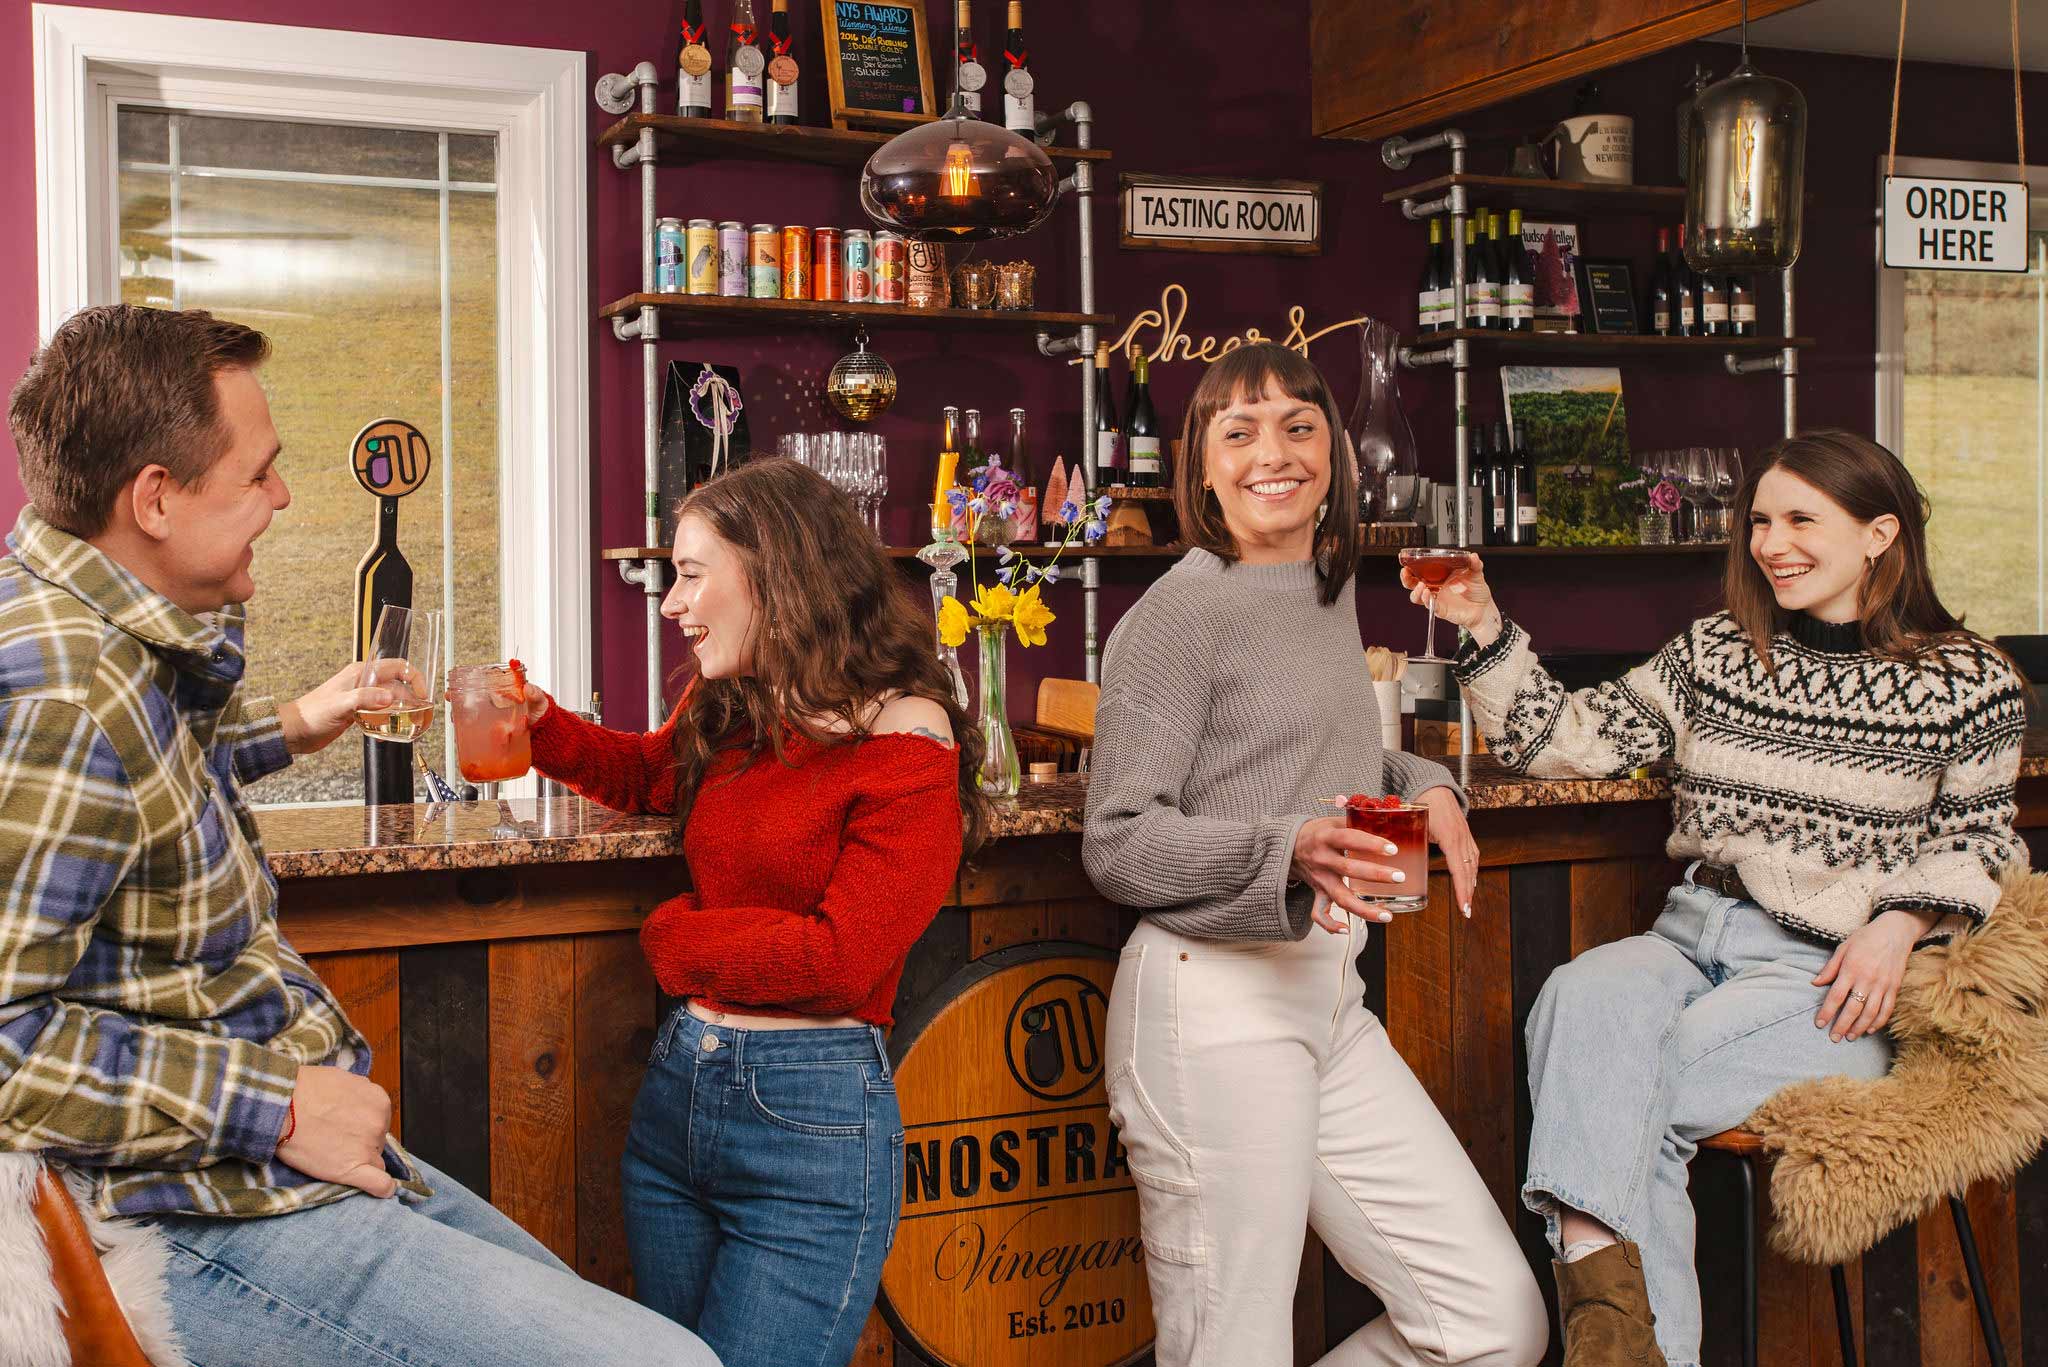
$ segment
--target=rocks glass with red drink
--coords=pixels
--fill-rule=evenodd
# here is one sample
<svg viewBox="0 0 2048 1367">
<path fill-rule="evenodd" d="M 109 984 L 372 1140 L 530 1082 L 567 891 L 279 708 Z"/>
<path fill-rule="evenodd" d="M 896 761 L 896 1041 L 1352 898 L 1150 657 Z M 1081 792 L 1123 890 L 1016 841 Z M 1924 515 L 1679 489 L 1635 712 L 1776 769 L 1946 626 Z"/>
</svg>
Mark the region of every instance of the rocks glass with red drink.
<svg viewBox="0 0 2048 1367">
<path fill-rule="evenodd" d="M 1432 590 L 1432 596 L 1427 605 L 1428 625 L 1424 652 L 1412 659 L 1422 661 L 1442 661 L 1434 651 L 1435 628 L 1434 591 L 1471 568 L 1471 555 L 1463 549 L 1435 547 L 1408 547 L 1399 552 L 1398 561 L 1418 582 Z"/>
<path fill-rule="evenodd" d="M 1376 883 L 1353 879 L 1350 886 L 1358 896 L 1396 912 L 1419 911 L 1428 904 L 1428 866 L 1427 807 L 1392 796 L 1375 797 L 1360 794 L 1343 800 L 1348 828 L 1382 838 L 1396 847 L 1395 854 L 1375 856 L 1373 860 L 1398 870 L 1405 876 L 1401 883 Z"/>
<path fill-rule="evenodd" d="M 515 659 L 509 662 L 462 666 L 449 670 L 446 694 L 459 772 L 466 781 L 479 784 L 519 778 L 531 768 L 531 748 L 523 666 Z"/>
</svg>

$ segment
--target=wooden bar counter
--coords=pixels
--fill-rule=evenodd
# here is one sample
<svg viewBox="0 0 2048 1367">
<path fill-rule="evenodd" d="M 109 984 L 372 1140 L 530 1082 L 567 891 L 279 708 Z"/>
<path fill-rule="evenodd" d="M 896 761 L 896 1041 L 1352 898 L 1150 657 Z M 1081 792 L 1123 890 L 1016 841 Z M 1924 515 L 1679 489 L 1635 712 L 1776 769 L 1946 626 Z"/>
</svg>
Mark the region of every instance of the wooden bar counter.
<svg viewBox="0 0 2048 1367">
<path fill-rule="evenodd" d="M 287 934 L 337 992 L 376 1050 L 375 1077 L 396 1100 L 394 1125 L 408 1146 L 488 1198 L 590 1279 L 628 1290 L 618 1168 L 629 1111 L 663 1005 L 638 949 L 636 930 L 653 905 L 687 885 L 677 837 L 665 819 L 621 815 L 571 799 L 425 807 L 269 810 L 258 814 Z M 1045 983 L 1067 981 L 1084 1020 L 1062 1062 L 1092 1070 L 1086 1095 L 1037 1089 L 995 1035 L 983 1055 L 934 1071 L 902 1062 L 908 1176 L 904 1212 L 884 1300 L 898 1300 L 899 1263 L 929 1262 L 944 1293 L 873 1316 L 856 1361 L 1066 1364 L 1149 1360 L 1142 1268 L 1122 1239 L 1080 1235 L 1033 1266 L 997 1245 L 950 1271 L 946 1243 L 923 1239 L 923 1217 L 988 1211 L 1022 1221 L 1057 1203 L 1066 1221 L 1108 1218 L 1134 1236 L 1135 1198 L 1101 1114 L 1101 999 L 1135 915 L 1095 894 L 1079 863 L 1083 779 L 1028 786 L 997 815 L 995 840 L 962 870 L 950 903 L 913 951 L 898 997 L 892 1051 L 905 1059 L 946 1032 L 949 1009 L 1009 1011 L 1010 1039 L 1032 991 L 1046 1017 Z M 1371 934 L 1361 960 L 1370 1005 L 1457 1132 L 1548 1285 L 1547 1250 L 1516 1197 L 1529 1123 L 1522 1025 L 1548 972 L 1582 950 L 1648 927 L 1678 869 L 1664 857 L 1670 787 L 1663 778 L 1552 783 L 1513 776 L 1482 755 L 1463 770 L 1483 866 L 1471 921 L 1455 916 L 1440 865 L 1431 878 L 1432 904 Z M 1850 1275 L 1864 1363 L 1955 1367 L 1984 1363 L 1960 1253 L 1943 1209 L 1874 1249 Z M 2011 1363 L 2048 1342 L 2048 1162 L 2038 1162 L 2011 1187 L 1973 1190 L 1971 1209 Z M 1740 1297 L 1735 1185 L 1723 1162 L 1695 1169 L 1709 1363 L 1734 1362 Z M 1837 1362 L 1827 1274 L 1767 1258 L 1762 1278 L 1763 1363 Z M 1297 1362 L 1311 1362 L 1378 1309 L 1310 1239 L 1297 1309 Z M 1009 1132 L 1030 1198 L 1003 1200 L 1005 1115 L 970 1094 L 1007 1075 L 1049 1100 L 1030 1105 L 1065 1124 Z M 2023 771 L 2020 820 L 2040 867 L 2048 866 L 2048 736 L 2033 737 Z M 1094 962 L 1085 978 L 1049 971 L 989 1009 L 974 993 L 997 973 Z M 961 1310 L 994 1283 L 1006 1255 L 1016 1309 L 994 1318 Z M 1091 1278 L 1121 1278 L 1119 1296 L 1062 1305 Z M 1032 1186 L 1029 1136 L 1037 1136 L 1038 1179 L 1076 1187 L 1057 1197 Z"/>
</svg>

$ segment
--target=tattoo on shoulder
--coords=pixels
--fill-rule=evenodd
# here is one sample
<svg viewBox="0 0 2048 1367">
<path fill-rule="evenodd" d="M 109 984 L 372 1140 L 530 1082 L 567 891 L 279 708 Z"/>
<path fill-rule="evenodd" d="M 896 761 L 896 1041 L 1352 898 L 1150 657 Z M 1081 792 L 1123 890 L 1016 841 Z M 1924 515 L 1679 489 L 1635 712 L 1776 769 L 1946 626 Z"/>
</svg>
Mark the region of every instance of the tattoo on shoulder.
<svg viewBox="0 0 2048 1367">
<path fill-rule="evenodd" d="M 910 728 L 908 734 L 923 736 L 951 749 L 953 743 L 951 739 L 927 727 L 921 725 Z"/>
</svg>

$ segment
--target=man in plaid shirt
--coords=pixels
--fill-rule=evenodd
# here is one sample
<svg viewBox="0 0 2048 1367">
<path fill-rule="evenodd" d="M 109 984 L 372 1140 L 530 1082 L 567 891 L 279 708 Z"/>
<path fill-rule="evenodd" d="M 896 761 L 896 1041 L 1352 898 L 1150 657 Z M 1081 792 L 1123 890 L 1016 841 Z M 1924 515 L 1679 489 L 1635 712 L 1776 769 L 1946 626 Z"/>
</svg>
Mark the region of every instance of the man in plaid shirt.
<svg viewBox="0 0 2048 1367">
<path fill-rule="evenodd" d="M 389 1099 L 369 1078 L 370 1050 L 333 997 L 277 930 L 276 891 L 240 788 L 337 738 L 361 708 L 390 705 L 384 690 L 357 688 L 355 665 L 281 708 L 243 690 L 242 605 L 254 595 L 251 546 L 289 501 L 266 399 L 254 373 L 269 351 L 262 333 L 205 314 L 120 307 L 86 309 L 62 325 L 13 391 L 9 417 L 29 498 L 0 564 L 0 1081 L 0 1150 L 38 1151 L 88 1176 L 100 1215 L 148 1221 L 169 1246 L 169 1309 L 196 1364 L 654 1364 L 717 1367 L 711 1352 L 680 1326 L 585 1282 L 493 1208 L 388 1139 Z"/>
</svg>

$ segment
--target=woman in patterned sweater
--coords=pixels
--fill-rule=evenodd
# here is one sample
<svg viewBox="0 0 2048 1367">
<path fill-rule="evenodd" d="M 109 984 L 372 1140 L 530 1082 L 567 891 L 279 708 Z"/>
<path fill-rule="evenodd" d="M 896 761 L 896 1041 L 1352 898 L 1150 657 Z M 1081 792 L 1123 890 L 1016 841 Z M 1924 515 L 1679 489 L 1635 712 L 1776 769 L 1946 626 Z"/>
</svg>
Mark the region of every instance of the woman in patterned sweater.
<svg viewBox="0 0 2048 1367">
<path fill-rule="evenodd" d="M 1991 914 L 2001 866 L 2027 857 L 2012 828 L 2024 718 L 2022 685 L 2004 657 L 1943 608 L 1928 574 L 1922 494 L 1890 451 L 1846 432 L 1818 431 L 1785 442 L 1757 460 L 1741 487 L 1724 583 L 1726 610 L 1701 620 L 1619 681 L 1569 694 L 1538 664 L 1524 631 L 1502 617 L 1479 567 L 1435 593 L 1437 613 L 1469 631 L 1456 670 L 1493 751 L 1509 767 L 1540 777 L 1614 776 L 1668 757 L 1676 800 L 1668 854 L 1689 864 L 1650 933 L 1592 949 L 1551 975 L 1527 1025 L 1534 1118 L 1524 1200 L 1549 1226 L 1569 1366 L 1698 1363 L 1701 1320 L 1686 1169 L 1700 1138 L 1737 1125 L 1780 1086 L 1817 1075 L 1882 1076 L 1890 1061 L 1886 1026 L 1910 951 Z M 1429 594 L 1403 573 L 1417 603 Z"/>
</svg>

